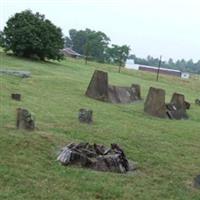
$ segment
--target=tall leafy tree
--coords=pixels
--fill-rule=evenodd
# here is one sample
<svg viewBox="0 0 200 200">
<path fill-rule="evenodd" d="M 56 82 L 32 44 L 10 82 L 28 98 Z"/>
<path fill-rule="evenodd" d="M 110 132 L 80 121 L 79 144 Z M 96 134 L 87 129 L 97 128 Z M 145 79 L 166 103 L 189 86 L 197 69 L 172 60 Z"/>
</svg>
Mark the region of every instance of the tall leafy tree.
<svg viewBox="0 0 200 200">
<path fill-rule="evenodd" d="M 121 67 L 124 67 L 126 61 L 129 56 L 130 48 L 129 46 L 125 45 L 120 46 L 118 45 L 112 44 L 112 47 L 108 48 L 107 51 L 109 62 L 116 64 L 119 66 L 119 74 L 121 71 Z"/>
<path fill-rule="evenodd" d="M 104 33 L 100 31 L 95 31 L 88 29 L 83 30 L 79 30 L 71 29 L 69 32 L 69 38 L 68 36 L 65 40 L 66 46 L 68 46 L 71 44 L 72 49 L 83 55 L 85 55 L 86 61 L 90 58 L 90 59 L 94 59 L 100 62 L 104 62 L 105 53 L 105 49 L 106 49 L 110 40 L 105 33 Z"/>
<path fill-rule="evenodd" d="M 31 10 L 26 10 L 16 14 L 8 20 L 6 26 L 3 31 L 4 37 L 3 45 L 6 51 L 12 50 L 15 55 L 20 56 L 29 57 L 33 56 L 38 56 L 41 60 L 50 59 L 58 60 L 62 58 L 60 51 L 64 45 L 64 41 L 61 29 L 55 26 L 52 22 L 45 18 L 45 16 L 38 13 L 33 14 Z"/>
</svg>

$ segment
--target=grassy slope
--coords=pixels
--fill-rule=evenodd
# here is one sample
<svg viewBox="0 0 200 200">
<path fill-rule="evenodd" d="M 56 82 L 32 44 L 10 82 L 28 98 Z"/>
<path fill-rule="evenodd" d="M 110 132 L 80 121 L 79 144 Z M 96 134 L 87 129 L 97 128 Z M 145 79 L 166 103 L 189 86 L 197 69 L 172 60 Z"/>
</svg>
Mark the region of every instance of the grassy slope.
<svg viewBox="0 0 200 200">
<path fill-rule="evenodd" d="M 24 79 L 7 76 L 0 76 L 0 186 L 0 199 L 74 199 L 121 199 L 154 200 L 160 199 L 199 200 L 200 192 L 191 188 L 191 183 L 194 176 L 200 173 L 200 165 L 199 150 L 200 138 L 199 134 L 200 126 L 200 107 L 193 104 L 189 111 L 190 119 L 186 121 L 173 121 L 154 118 L 143 113 L 143 103 L 127 105 L 114 105 L 93 100 L 83 96 L 94 70 L 98 68 L 109 72 L 109 82 L 117 85 L 131 85 L 131 83 L 139 83 L 142 88 L 142 97 L 146 96 L 149 86 L 154 86 L 166 89 L 166 99 L 169 101 L 173 92 L 180 92 L 185 94 L 187 100 L 193 102 L 195 98 L 199 97 L 200 91 L 200 80 L 191 79 L 186 82 L 177 78 L 162 76 L 159 82 L 155 82 L 155 75 L 142 72 L 124 70 L 120 75 L 115 67 L 92 63 L 86 66 L 81 61 L 69 60 L 58 63 L 41 63 L 34 61 L 29 61 L 6 56 L 0 52 L 0 66 L 12 69 L 28 70 L 32 72 L 32 78 Z M 57 152 L 65 143 L 85 141 L 101 143 L 107 145 L 114 142 L 123 147 L 129 158 L 139 163 L 138 173 L 125 175 L 98 172 L 82 169 L 60 166 L 56 161 Z M 15 129 L 15 109 L 21 106 L 27 108 L 36 114 L 38 131 L 28 132 Z M 78 109 L 82 107 L 94 109 L 94 124 L 90 126 L 79 124 L 77 118 Z M 9 94 L 13 92 L 20 92 L 23 98 L 21 102 L 12 101 Z"/>
</svg>

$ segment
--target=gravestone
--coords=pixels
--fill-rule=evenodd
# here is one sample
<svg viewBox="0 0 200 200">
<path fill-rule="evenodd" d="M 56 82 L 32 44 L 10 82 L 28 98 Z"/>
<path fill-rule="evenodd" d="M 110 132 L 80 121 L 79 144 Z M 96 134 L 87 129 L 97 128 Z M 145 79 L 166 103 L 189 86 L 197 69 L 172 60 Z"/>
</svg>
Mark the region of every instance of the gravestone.
<svg viewBox="0 0 200 200">
<path fill-rule="evenodd" d="M 99 100 L 104 101 L 108 101 L 108 77 L 107 73 L 102 71 L 96 70 L 95 71 L 87 89 L 86 93 L 86 96 Z"/>
<path fill-rule="evenodd" d="M 194 178 L 193 185 L 194 187 L 198 189 L 200 189 L 200 175 L 198 175 Z"/>
<path fill-rule="evenodd" d="M 188 109 L 189 111 L 191 104 L 189 102 L 185 101 L 185 105 L 186 109 Z"/>
<path fill-rule="evenodd" d="M 79 122 L 84 123 L 88 123 L 89 124 L 93 122 L 93 111 L 91 110 L 83 109 L 83 108 L 79 110 L 79 114 L 78 119 L 79 117 Z"/>
<path fill-rule="evenodd" d="M 196 99 L 195 102 L 196 105 L 200 105 L 200 99 Z"/>
<path fill-rule="evenodd" d="M 174 93 L 170 102 L 167 106 L 167 113 L 170 119 L 187 119 L 188 117 L 187 113 L 186 112 L 186 106 L 185 99 L 184 95 L 178 93 Z"/>
<path fill-rule="evenodd" d="M 164 118 L 166 117 L 166 113 L 165 96 L 165 91 L 162 89 L 161 89 L 150 87 L 146 100 L 144 106 L 144 111 L 149 114 L 156 117 Z"/>
<path fill-rule="evenodd" d="M 16 127 L 19 129 L 21 129 L 34 130 L 35 128 L 35 121 L 31 113 L 26 109 L 22 108 L 18 108 L 17 111 Z"/>
<path fill-rule="evenodd" d="M 134 84 L 130 87 L 126 87 L 110 85 L 108 83 L 108 76 L 106 72 L 96 70 L 93 75 L 86 92 L 86 96 L 99 100 L 108 102 L 113 103 L 131 103 L 135 101 L 141 100 L 140 87 L 139 85 L 135 84 Z"/>
<path fill-rule="evenodd" d="M 17 101 L 21 101 L 21 94 L 16 93 L 12 93 L 11 96 L 11 98 Z"/>
</svg>

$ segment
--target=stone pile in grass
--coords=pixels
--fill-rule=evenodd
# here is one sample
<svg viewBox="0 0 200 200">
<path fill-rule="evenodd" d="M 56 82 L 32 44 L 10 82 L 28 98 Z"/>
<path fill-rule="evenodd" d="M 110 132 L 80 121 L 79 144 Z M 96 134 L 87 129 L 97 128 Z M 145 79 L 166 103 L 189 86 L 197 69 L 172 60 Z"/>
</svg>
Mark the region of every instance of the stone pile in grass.
<svg viewBox="0 0 200 200">
<path fill-rule="evenodd" d="M 63 148 L 60 153 L 57 159 L 61 164 L 66 166 L 69 165 L 75 165 L 99 171 L 104 171 L 122 173 L 126 173 L 126 172 L 135 170 L 136 168 L 135 164 L 127 159 L 125 154 L 123 150 L 116 144 L 111 144 L 111 145 L 110 149 L 102 145 L 85 143 L 78 143 L 80 144 L 71 143 Z"/>
</svg>

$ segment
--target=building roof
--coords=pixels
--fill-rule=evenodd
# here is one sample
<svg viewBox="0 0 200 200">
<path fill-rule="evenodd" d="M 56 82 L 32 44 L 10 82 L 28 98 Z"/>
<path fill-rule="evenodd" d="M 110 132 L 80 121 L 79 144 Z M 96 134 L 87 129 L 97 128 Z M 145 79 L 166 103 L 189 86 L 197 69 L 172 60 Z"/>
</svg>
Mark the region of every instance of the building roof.
<svg viewBox="0 0 200 200">
<path fill-rule="evenodd" d="M 178 72 L 182 72 L 180 70 L 176 70 L 167 68 L 160 68 L 160 70 L 167 71 Z M 158 67 L 149 66 L 145 65 L 139 65 L 139 67 L 141 67 L 151 69 L 156 69 L 157 71 Z"/>
<path fill-rule="evenodd" d="M 80 56 L 82 55 L 76 52 L 70 48 L 65 48 L 61 50 L 63 51 L 61 52 L 68 54 L 69 55 Z"/>
</svg>

